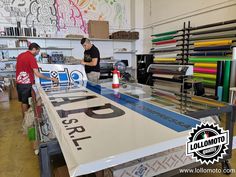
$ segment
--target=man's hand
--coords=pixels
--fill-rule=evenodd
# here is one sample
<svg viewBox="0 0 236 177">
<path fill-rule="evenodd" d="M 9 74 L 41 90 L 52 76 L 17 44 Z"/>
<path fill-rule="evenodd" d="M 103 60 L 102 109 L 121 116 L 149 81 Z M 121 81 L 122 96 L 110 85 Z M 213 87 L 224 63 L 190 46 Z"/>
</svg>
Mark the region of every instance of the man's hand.
<svg viewBox="0 0 236 177">
<path fill-rule="evenodd" d="M 52 81 L 56 83 L 59 83 L 59 80 L 56 78 L 51 78 Z"/>
<path fill-rule="evenodd" d="M 85 64 L 84 60 L 80 60 L 80 64 L 85 65 Z"/>
<path fill-rule="evenodd" d="M 90 62 L 86 62 L 83 60 L 82 59 L 80 64 L 88 66 L 96 66 L 98 61 L 98 59 L 96 58 L 92 58 L 92 61 Z"/>
</svg>

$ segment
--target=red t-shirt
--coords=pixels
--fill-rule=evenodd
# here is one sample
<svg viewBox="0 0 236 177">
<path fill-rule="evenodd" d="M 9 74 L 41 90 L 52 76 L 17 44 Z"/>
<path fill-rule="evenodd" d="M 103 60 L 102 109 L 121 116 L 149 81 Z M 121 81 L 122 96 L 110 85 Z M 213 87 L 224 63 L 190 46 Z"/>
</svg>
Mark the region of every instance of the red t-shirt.
<svg viewBox="0 0 236 177">
<path fill-rule="evenodd" d="M 34 84 L 35 82 L 33 69 L 38 69 L 38 65 L 34 56 L 30 51 L 25 51 L 27 52 L 22 53 L 17 57 L 16 70 L 16 82 L 19 84 Z"/>
</svg>

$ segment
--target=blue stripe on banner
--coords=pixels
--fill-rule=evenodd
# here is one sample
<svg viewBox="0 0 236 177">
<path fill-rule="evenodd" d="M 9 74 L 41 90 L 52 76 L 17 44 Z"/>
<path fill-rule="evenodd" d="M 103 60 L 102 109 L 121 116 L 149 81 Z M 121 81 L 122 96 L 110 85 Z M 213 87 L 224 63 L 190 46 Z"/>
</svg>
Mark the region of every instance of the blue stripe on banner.
<svg viewBox="0 0 236 177">
<path fill-rule="evenodd" d="M 87 82 L 86 88 L 109 99 L 138 113 L 144 116 L 169 128 L 178 132 L 185 131 L 191 129 L 192 127 L 196 127 L 196 124 L 200 124 L 200 121 L 171 111 L 169 111 L 160 107 L 151 104 L 137 99 L 121 93 L 115 91 L 111 89 L 106 88 L 99 85 L 95 85 L 90 83 L 91 82 Z"/>
</svg>

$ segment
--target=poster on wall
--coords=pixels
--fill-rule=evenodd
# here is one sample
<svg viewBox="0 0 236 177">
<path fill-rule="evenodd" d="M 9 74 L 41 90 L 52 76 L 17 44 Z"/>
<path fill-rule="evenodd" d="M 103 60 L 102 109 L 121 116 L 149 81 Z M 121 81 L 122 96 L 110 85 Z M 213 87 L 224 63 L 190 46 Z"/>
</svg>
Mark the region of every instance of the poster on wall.
<svg viewBox="0 0 236 177">
<path fill-rule="evenodd" d="M 87 25 L 89 20 L 100 20 L 109 21 L 110 28 L 127 28 L 127 26 L 130 26 L 130 0 L 73 0 L 33 0 L 29 1 L 23 0 L 0 0 L 0 20 L 1 24 L 4 24 L 4 27 L 10 27 L 8 26 L 16 27 L 17 22 L 21 22 L 21 27 L 26 28 L 35 28 L 37 32 L 37 36 L 47 35 L 46 34 L 54 36 L 59 35 L 64 35 L 63 38 L 67 34 L 83 34 L 83 35 L 88 33 L 88 29 Z"/>
</svg>

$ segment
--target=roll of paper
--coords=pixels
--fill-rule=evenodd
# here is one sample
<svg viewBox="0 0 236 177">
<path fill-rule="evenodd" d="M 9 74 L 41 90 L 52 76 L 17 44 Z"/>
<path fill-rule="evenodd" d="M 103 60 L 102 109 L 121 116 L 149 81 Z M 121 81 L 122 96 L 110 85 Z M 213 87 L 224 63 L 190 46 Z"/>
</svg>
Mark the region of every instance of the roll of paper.
<svg viewBox="0 0 236 177">
<path fill-rule="evenodd" d="M 158 53 L 160 54 L 156 54 L 155 57 L 156 58 L 177 58 L 178 53 Z"/>
<path fill-rule="evenodd" d="M 233 55 L 232 60 L 236 60 L 236 47 L 233 47 Z"/>
</svg>

